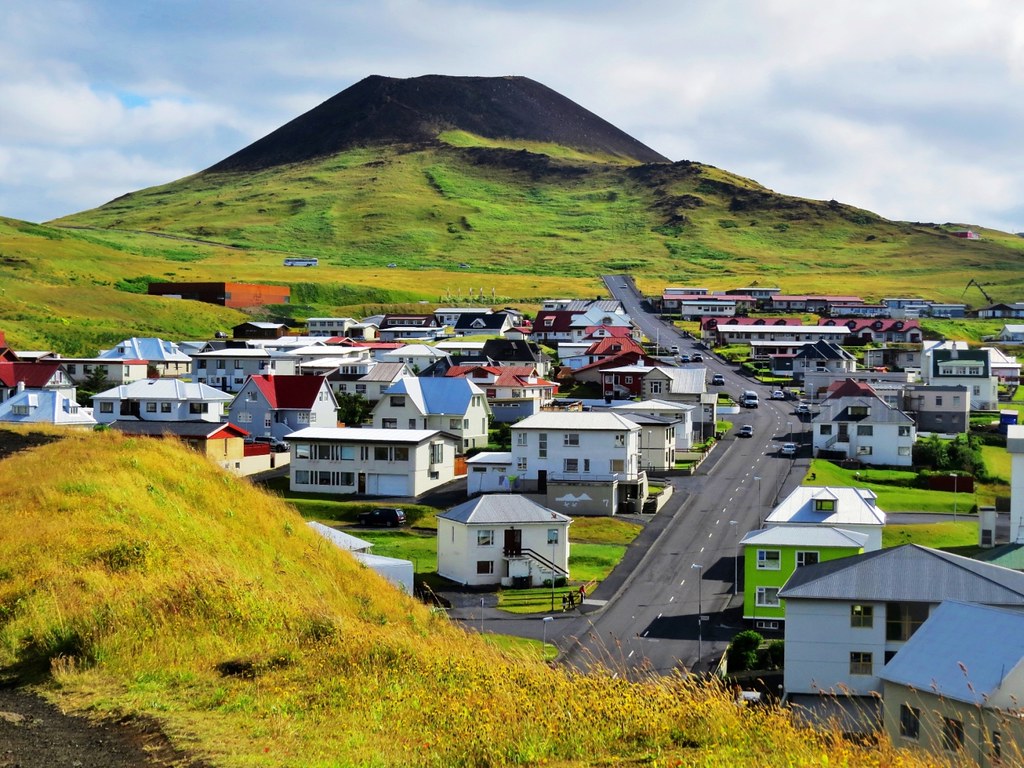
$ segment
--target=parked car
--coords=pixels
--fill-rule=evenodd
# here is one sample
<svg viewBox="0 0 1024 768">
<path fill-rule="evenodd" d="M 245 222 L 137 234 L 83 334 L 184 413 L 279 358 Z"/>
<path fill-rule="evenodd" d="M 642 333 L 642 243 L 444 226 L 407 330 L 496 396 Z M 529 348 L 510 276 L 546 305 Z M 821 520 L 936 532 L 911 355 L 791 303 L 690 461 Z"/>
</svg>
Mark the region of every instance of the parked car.
<svg viewBox="0 0 1024 768">
<path fill-rule="evenodd" d="M 738 430 L 737 437 L 752 437 L 754 433 L 752 425 L 744 425 Z"/>
<path fill-rule="evenodd" d="M 725 385 L 725 380 L 723 374 L 717 373 L 712 376 L 711 383 L 713 385 Z"/>
<path fill-rule="evenodd" d="M 259 443 L 268 444 L 273 452 L 286 452 L 290 449 L 288 443 L 276 437 L 258 436 L 252 437 L 252 442 Z"/>
<path fill-rule="evenodd" d="M 789 442 L 783 444 L 780 450 L 780 455 L 787 456 L 794 456 L 798 450 L 798 446 L 794 443 Z"/>
<path fill-rule="evenodd" d="M 398 527 L 406 524 L 406 516 L 403 509 L 395 507 L 378 507 L 367 511 L 359 513 L 357 517 L 358 524 L 362 526 L 387 527 Z"/>
</svg>

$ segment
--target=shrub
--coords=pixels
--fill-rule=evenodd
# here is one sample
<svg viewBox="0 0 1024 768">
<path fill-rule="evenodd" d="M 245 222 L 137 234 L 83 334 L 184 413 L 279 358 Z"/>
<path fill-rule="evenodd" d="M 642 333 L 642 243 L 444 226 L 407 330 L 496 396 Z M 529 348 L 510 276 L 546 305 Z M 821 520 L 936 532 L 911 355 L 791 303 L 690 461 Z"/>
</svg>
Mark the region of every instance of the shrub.
<svg viewBox="0 0 1024 768">
<path fill-rule="evenodd" d="M 763 636 L 754 630 L 746 630 L 737 634 L 733 639 L 728 651 L 729 670 L 735 672 L 755 668 L 758 662 L 758 649 L 763 641 Z"/>
</svg>

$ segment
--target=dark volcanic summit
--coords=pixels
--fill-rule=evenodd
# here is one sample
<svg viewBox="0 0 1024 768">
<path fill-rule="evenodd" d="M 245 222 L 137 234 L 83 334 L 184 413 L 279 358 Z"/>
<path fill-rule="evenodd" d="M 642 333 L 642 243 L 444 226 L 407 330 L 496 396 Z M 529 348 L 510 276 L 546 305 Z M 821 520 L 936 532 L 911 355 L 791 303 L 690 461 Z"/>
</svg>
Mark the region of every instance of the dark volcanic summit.
<svg viewBox="0 0 1024 768">
<path fill-rule="evenodd" d="M 540 83 L 524 77 L 461 77 L 431 75 L 406 79 L 370 76 L 211 167 L 207 171 L 252 171 L 328 156 L 359 145 L 431 142 L 445 130 L 461 130 L 492 139 L 514 139 L 550 142 L 592 153 L 604 153 L 631 158 L 644 163 L 663 163 L 669 160 L 596 115 Z"/>
</svg>

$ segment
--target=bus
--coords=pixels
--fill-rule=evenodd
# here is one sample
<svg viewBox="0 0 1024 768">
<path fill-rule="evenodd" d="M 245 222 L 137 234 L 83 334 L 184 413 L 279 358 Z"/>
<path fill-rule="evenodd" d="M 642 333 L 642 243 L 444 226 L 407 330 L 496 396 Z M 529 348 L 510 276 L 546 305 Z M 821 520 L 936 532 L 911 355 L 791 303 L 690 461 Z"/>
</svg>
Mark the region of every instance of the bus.
<svg viewBox="0 0 1024 768">
<path fill-rule="evenodd" d="M 318 266 L 318 258 L 285 258 L 283 262 L 283 266 L 296 267 L 313 267 Z"/>
</svg>

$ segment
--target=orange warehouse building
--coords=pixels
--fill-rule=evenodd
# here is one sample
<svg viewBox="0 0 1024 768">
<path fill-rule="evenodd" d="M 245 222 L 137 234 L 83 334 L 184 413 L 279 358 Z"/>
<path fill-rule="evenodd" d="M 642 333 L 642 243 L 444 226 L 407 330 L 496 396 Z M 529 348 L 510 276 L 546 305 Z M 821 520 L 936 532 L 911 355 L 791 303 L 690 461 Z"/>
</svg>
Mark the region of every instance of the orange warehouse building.
<svg viewBox="0 0 1024 768">
<path fill-rule="evenodd" d="M 290 288 L 286 286 L 257 284 L 208 282 L 196 283 L 161 282 L 149 284 L 147 292 L 151 295 L 173 297 L 210 303 L 232 308 L 240 308 L 276 304 L 286 304 L 290 302 Z"/>
</svg>

